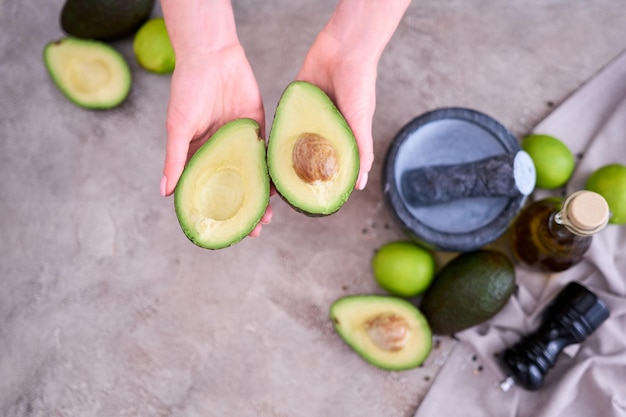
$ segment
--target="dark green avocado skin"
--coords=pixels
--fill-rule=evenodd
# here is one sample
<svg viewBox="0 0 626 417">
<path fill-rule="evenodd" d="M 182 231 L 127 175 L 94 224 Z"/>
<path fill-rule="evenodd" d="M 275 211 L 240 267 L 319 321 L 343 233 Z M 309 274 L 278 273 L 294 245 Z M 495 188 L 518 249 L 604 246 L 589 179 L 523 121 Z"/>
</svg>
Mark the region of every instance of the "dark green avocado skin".
<svg viewBox="0 0 626 417">
<path fill-rule="evenodd" d="M 433 333 L 443 335 L 450 335 L 486 321 L 496 315 L 508 302 L 516 287 L 515 272 L 512 262 L 503 254 L 495 250 L 481 249 L 474 251 L 462 253 L 445 265 L 436 276 L 433 282 L 422 298 L 420 309 L 430 323 Z"/>
<path fill-rule="evenodd" d="M 117 39 L 134 33 L 149 17 L 153 9 L 155 0 L 66 0 L 61 12 L 60 19 L 61 28 L 68 34 L 76 37 L 94 39 L 106 41 Z"/>
</svg>

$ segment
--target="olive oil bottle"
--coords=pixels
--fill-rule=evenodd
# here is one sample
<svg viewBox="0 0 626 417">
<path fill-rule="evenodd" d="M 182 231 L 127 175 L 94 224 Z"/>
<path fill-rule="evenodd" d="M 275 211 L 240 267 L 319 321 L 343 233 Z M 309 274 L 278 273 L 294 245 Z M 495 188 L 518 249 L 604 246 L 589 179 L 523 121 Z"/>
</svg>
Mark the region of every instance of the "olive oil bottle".
<svg viewBox="0 0 626 417">
<path fill-rule="evenodd" d="M 578 263 L 590 246 L 594 234 L 602 230 L 608 222 L 610 215 L 608 204 L 602 196 L 590 191 L 579 191 L 570 195 L 564 202 L 562 198 L 549 198 L 537 201 L 524 208 L 513 222 L 509 231 L 509 237 L 512 253 L 517 262 L 528 269 L 546 272 L 557 272 L 565 270 Z"/>
</svg>

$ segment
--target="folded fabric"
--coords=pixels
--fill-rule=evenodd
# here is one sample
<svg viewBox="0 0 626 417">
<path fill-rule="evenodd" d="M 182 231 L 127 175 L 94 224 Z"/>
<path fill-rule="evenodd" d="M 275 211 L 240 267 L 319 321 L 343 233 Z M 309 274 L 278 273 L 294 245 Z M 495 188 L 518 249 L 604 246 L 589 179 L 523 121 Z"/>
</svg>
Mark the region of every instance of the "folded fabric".
<svg viewBox="0 0 626 417">
<path fill-rule="evenodd" d="M 518 267 L 516 271 L 518 290 L 504 309 L 488 322 L 456 334 L 459 340 L 417 411 L 416 417 L 439 415 L 450 416 L 586 417 L 593 416 L 626 416 L 626 226 L 610 225 L 593 239 L 593 243 L 581 263 L 561 273 L 549 274 L 530 272 Z M 626 163 L 626 53 L 625 51 L 580 88 L 536 127 L 533 132 L 553 135 L 565 141 L 578 159 L 576 171 L 567 186 L 566 193 L 582 189 L 590 173 L 601 166 L 611 163 Z M 610 309 L 611 315 L 585 342 L 570 346 L 561 354 L 538 391 L 528 391 L 515 385 L 506 393 L 500 389 L 500 382 L 506 378 L 498 362 L 498 354 L 538 327 L 543 310 L 562 288 L 571 281 L 580 282 L 594 292 Z M 555 194 L 538 190 L 533 197 L 538 198 Z"/>
</svg>

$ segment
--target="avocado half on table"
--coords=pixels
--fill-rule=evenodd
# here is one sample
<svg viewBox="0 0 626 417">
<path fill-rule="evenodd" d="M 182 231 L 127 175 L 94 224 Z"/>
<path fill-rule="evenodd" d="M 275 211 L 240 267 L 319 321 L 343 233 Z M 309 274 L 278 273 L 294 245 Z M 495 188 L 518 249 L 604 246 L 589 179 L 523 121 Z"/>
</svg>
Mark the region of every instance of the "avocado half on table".
<svg viewBox="0 0 626 417">
<path fill-rule="evenodd" d="M 66 37 L 48 43 L 44 48 L 44 62 L 47 70 L 55 85 L 65 97 L 77 106 L 89 109 L 108 109 L 119 105 L 127 98 L 131 87 L 131 71 L 123 56 L 115 49 L 106 43 L 97 40 Z"/>
<path fill-rule="evenodd" d="M 366 294 L 346 296 L 335 301 L 330 308 L 330 316 L 335 329 L 344 342 L 366 361 L 371 364 L 382 369 L 398 371 L 412 369 L 422 364 L 431 352 L 432 346 L 432 331 L 424 315 L 409 301 L 398 297 L 382 295 Z"/>
</svg>

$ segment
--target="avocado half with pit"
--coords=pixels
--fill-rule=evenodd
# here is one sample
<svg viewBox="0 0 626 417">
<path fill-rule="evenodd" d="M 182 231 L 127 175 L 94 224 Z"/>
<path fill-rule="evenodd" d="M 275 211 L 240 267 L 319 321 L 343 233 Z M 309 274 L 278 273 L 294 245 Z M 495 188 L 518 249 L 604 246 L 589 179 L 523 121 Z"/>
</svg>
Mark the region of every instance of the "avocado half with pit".
<svg viewBox="0 0 626 417">
<path fill-rule="evenodd" d="M 70 37 L 66 37 L 46 44 L 44 51 L 44 63 L 49 74 L 56 86 L 66 98 L 76 105 L 87 109 L 107 109 L 117 106 L 123 102 L 129 94 L 131 86 L 131 71 L 123 56 L 115 49 L 106 43 L 99 41 Z"/>
<path fill-rule="evenodd" d="M 432 332 L 426 319 L 418 309 L 408 301 L 398 297 L 379 295 L 353 295 L 338 299 L 331 305 L 330 312 L 331 319 L 336 330 L 345 343 L 370 364 L 386 370 L 405 370 L 417 367 L 425 361 L 432 349 Z"/>
<path fill-rule="evenodd" d="M 293 207 L 299 211 L 312 216 L 322 216 L 334 213 L 346 202 L 355 186 L 359 170 L 359 152 L 353 133 L 343 116 L 325 92 L 313 84 L 303 81 L 294 81 L 287 86 L 280 98 L 275 114 L 269 138 L 267 156 L 269 174 L 278 194 Z"/>
<path fill-rule="evenodd" d="M 266 162 L 266 147 L 264 139 L 259 136 L 260 128 L 256 121 L 249 119 L 237 119 L 226 124 L 216 131 L 208 141 L 200 147 L 188 162 L 179 180 L 174 193 L 175 209 L 180 225 L 186 236 L 198 246 L 209 249 L 220 249 L 237 243 L 249 234 L 259 222 L 269 204 L 270 188 Z"/>
</svg>

